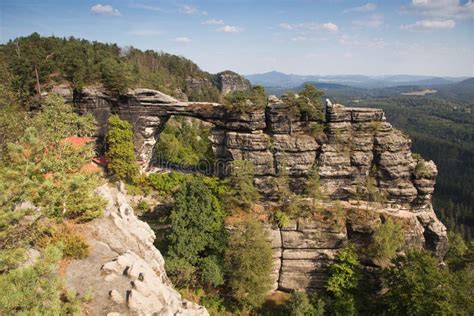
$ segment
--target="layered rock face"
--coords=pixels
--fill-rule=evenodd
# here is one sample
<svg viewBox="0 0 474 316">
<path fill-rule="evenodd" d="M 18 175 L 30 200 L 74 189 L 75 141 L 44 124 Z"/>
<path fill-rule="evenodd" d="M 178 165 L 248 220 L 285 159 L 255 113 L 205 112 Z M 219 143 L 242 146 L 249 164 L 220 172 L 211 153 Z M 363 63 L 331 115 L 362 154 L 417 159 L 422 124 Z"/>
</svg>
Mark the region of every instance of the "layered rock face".
<svg viewBox="0 0 474 316">
<path fill-rule="evenodd" d="M 277 189 L 275 182 L 285 167 L 289 177 L 291 188 L 294 192 L 303 193 L 310 170 L 317 166 L 324 192 L 330 201 L 339 201 L 337 205 L 332 202 L 321 208 L 331 210 L 331 216 L 315 216 L 301 220 L 284 229 L 267 226 L 275 252 L 274 287 L 286 290 L 322 286 L 327 267 L 332 261 L 340 248 L 350 240 L 365 246 L 380 224 L 389 217 L 402 224 L 407 242 L 432 250 L 441 259 L 447 251 L 447 236 L 445 228 L 435 215 L 431 203 L 437 171 L 433 162 L 424 162 L 422 172 L 417 172 L 420 163 L 412 157 L 410 139 L 388 123 L 382 109 L 350 108 L 328 103 L 326 107 L 326 119 L 322 121 L 290 115 L 289 108 L 278 98 L 270 97 L 266 108 L 248 113 L 229 112 L 221 104 L 180 102 L 156 91 L 139 89 L 117 99 L 107 99 L 100 95 L 84 94 L 76 100 L 77 109 L 83 112 L 90 111 L 97 115 L 100 123 L 104 113 L 116 113 L 134 125 L 136 150 L 145 168 L 153 163 L 153 146 L 170 115 L 181 115 L 199 118 L 215 125 L 212 135 L 214 153 L 223 170 L 228 162 L 236 159 L 249 160 L 255 165 L 256 173 L 254 182 L 266 201 L 272 201 Z M 366 206 L 352 202 L 358 200 L 366 201 L 369 196 L 371 201 Z M 339 214 L 334 220 L 333 214 Z"/>
<path fill-rule="evenodd" d="M 147 224 L 139 220 L 134 214 L 124 195 L 120 190 L 104 185 L 98 189 L 98 193 L 108 201 L 104 216 L 89 223 L 83 228 L 83 232 L 87 237 L 92 249 L 90 256 L 84 259 L 71 262 L 66 269 L 65 276 L 67 288 L 75 290 L 80 293 L 92 290 L 93 298 L 93 304 L 89 304 L 86 308 L 88 314 L 99 315 L 209 315 L 205 308 L 181 298 L 180 294 L 174 290 L 166 274 L 162 255 L 153 245 L 155 234 Z"/>
<path fill-rule="evenodd" d="M 230 71 L 225 71 L 219 73 L 215 75 L 217 85 L 222 94 L 225 95 L 237 91 L 245 91 L 250 89 L 251 87 L 250 81 L 246 79 L 240 75 L 234 72 Z"/>
</svg>

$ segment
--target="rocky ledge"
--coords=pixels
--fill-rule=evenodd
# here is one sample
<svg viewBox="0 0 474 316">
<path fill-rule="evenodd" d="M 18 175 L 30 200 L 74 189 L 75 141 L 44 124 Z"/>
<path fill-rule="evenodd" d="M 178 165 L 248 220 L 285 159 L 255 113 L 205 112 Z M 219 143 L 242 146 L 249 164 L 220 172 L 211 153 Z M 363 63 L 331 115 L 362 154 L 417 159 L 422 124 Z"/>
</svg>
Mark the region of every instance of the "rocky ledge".
<svg viewBox="0 0 474 316">
<path fill-rule="evenodd" d="M 162 255 L 153 245 L 155 234 L 148 225 L 137 218 L 122 192 L 116 188 L 105 185 L 97 189 L 99 194 L 108 202 L 104 216 L 89 223 L 83 229 L 91 248 L 91 254 L 87 258 L 70 262 L 65 271 L 66 287 L 80 293 L 92 291 L 93 297 L 93 302 L 85 307 L 86 312 L 93 315 L 196 315 L 209 315 L 205 308 L 181 298 L 180 294 L 173 288 L 166 274 Z"/>
</svg>

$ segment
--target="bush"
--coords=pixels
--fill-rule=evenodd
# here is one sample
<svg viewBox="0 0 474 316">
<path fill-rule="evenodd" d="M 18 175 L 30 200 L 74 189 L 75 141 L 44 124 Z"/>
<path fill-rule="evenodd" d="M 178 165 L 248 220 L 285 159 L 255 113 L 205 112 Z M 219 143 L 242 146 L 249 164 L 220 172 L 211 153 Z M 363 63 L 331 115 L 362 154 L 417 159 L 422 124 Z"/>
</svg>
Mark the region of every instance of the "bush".
<svg viewBox="0 0 474 316">
<path fill-rule="evenodd" d="M 184 288 L 188 286 L 193 283 L 195 279 L 194 277 L 196 272 L 196 268 L 186 260 L 182 258 L 171 257 L 166 259 L 165 264 L 166 262 L 166 269 L 167 273 L 175 286 L 179 288 Z"/>
<path fill-rule="evenodd" d="M 37 243 L 39 246 L 44 248 L 52 245 L 62 250 L 63 256 L 67 258 L 82 259 L 90 255 L 90 247 L 87 241 L 82 236 L 75 233 L 68 227 L 64 225 L 52 227 L 46 235 L 39 239 Z"/>
<path fill-rule="evenodd" d="M 170 194 L 178 188 L 182 184 L 190 178 L 190 177 L 182 173 L 178 172 L 171 172 L 169 173 L 153 173 L 148 176 L 148 180 L 152 188 L 158 191 L 163 194 L 167 195 Z"/>
<path fill-rule="evenodd" d="M 228 285 L 232 290 L 232 295 L 239 305 L 250 308 L 257 308 L 263 304 L 265 298 L 265 294 L 270 290 L 271 282 L 270 275 L 273 269 L 272 249 L 266 238 L 262 224 L 255 221 L 246 221 L 237 225 L 231 234 L 225 254 L 225 262 L 226 272 L 228 279 Z"/>
<path fill-rule="evenodd" d="M 426 161 L 422 159 L 417 160 L 417 164 L 413 172 L 414 177 L 417 179 L 428 178 L 431 176 L 431 172 L 427 166 L 426 163 Z"/>
<path fill-rule="evenodd" d="M 133 133 L 132 126 L 126 121 L 122 120 L 116 115 L 111 115 L 108 121 L 108 130 L 106 140 L 107 145 L 106 156 L 109 163 L 108 167 L 111 172 L 120 179 L 131 181 L 138 173 L 138 166 L 135 155 L 133 141 Z"/>
<path fill-rule="evenodd" d="M 358 257 L 356 253 L 354 245 L 349 245 L 341 250 L 337 256 L 336 262 L 329 267 L 329 277 L 326 283 L 326 290 L 336 297 L 339 297 L 351 290 L 356 288 L 359 278 L 357 270 L 359 263 Z"/>
<path fill-rule="evenodd" d="M 222 269 L 220 264 L 215 256 L 204 257 L 200 262 L 200 266 L 199 268 L 200 272 L 200 276 L 202 283 L 216 287 L 222 285 L 224 281 Z"/>
<path fill-rule="evenodd" d="M 288 227 L 289 223 L 290 225 L 290 220 L 288 216 L 283 212 L 279 210 L 277 210 L 273 215 L 273 222 L 279 226 L 277 227 L 283 228 Z"/>
<path fill-rule="evenodd" d="M 236 91 L 229 94 L 225 97 L 224 101 L 224 105 L 229 111 L 233 111 L 241 113 L 250 112 L 264 109 L 267 104 L 267 99 L 265 91 L 262 86 L 255 86 L 249 91 Z"/>
<path fill-rule="evenodd" d="M 316 301 L 317 307 L 313 306 L 310 301 L 307 294 L 303 292 L 296 291 L 292 293 L 290 297 L 286 303 L 286 307 L 287 315 L 294 316 L 323 316 L 324 312 L 324 304 L 322 300 Z"/>
<path fill-rule="evenodd" d="M 393 222 L 389 217 L 379 228 L 372 237 L 371 243 L 368 248 L 368 253 L 373 259 L 377 264 L 384 266 L 386 265 L 396 256 L 397 252 L 404 244 L 405 239 L 400 225 Z"/>
<path fill-rule="evenodd" d="M 171 119 L 167 122 L 164 129 L 160 134 L 159 139 L 155 147 L 157 157 L 160 164 L 169 163 L 173 165 L 179 165 L 187 167 L 205 166 L 206 172 L 212 171 L 214 156 L 210 139 L 209 141 L 210 129 L 204 123 L 196 119 L 192 119 L 180 117 Z"/>
<path fill-rule="evenodd" d="M 229 207 L 239 207 L 243 209 L 248 209 L 254 203 L 258 202 L 260 196 L 253 183 L 253 180 L 255 173 L 254 165 L 250 162 L 245 160 L 234 160 L 231 166 L 232 171 L 230 176 L 226 179 L 226 183 L 229 188 L 228 192 L 226 194 L 224 199 Z"/>
<path fill-rule="evenodd" d="M 61 314 L 61 305 L 60 296 L 62 288 L 62 283 L 58 275 L 58 262 L 61 257 L 61 252 L 57 247 L 48 246 L 45 250 L 42 257 L 33 265 L 28 267 L 15 269 L 5 274 L 0 274 L 0 310 L 0 314 L 5 315 L 57 315 Z"/>
</svg>

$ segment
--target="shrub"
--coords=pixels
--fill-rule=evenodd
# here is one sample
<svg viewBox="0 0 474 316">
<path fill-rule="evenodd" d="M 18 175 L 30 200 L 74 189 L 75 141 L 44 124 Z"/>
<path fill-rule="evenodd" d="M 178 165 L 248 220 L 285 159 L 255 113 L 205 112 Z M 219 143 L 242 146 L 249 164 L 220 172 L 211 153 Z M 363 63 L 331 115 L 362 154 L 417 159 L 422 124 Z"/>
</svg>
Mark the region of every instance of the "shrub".
<svg viewBox="0 0 474 316">
<path fill-rule="evenodd" d="M 40 247 L 48 247 L 50 244 L 61 249 L 63 256 L 67 258 L 80 259 L 87 257 L 90 253 L 90 247 L 87 241 L 82 236 L 75 233 L 68 226 L 63 225 L 59 226 L 55 226 L 50 229 L 48 234 L 39 239 L 37 243 Z"/>
<path fill-rule="evenodd" d="M 57 315 L 61 314 L 61 306 L 60 295 L 62 287 L 62 283 L 57 274 L 58 270 L 58 262 L 61 257 L 61 252 L 57 247 L 48 246 L 45 250 L 42 257 L 33 265 L 28 267 L 15 269 L 5 274 L 0 274 L 0 310 L 0 314 L 5 315 L 16 315 L 20 314 L 27 315 Z"/>
<path fill-rule="evenodd" d="M 158 191 L 163 194 L 167 195 L 172 193 L 175 190 L 183 183 L 191 177 L 179 172 L 171 172 L 169 173 L 153 173 L 148 176 L 148 180 L 152 188 Z"/>
<path fill-rule="evenodd" d="M 431 172 L 427 166 L 426 161 L 422 159 L 421 159 L 417 161 L 417 164 L 413 172 L 414 177 L 417 179 L 425 178 L 429 178 L 431 176 Z"/>
<path fill-rule="evenodd" d="M 329 276 L 326 285 L 326 290 L 336 297 L 341 296 L 357 286 L 359 278 L 358 272 L 356 270 L 359 264 L 358 256 L 357 256 L 354 245 L 349 245 L 342 249 L 337 256 L 336 262 L 329 267 Z"/>
<path fill-rule="evenodd" d="M 109 163 L 108 167 L 111 172 L 120 179 L 131 181 L 138 173 L 138 166 L 135 155 L 133 141 L 133 135 L 132 126 L 126 121 L 122 120 L 116 115 L 111 115 L 108 121 L 108 130 L 106 140 L 107 145 L 106 156 Z"/>
<path fill-rule="evenodd" d="M 150 208 L 149 204 L 144 200 L 142 200 L 138 203 L 137 208 L 138 210 L 142 212 L 145 212 L 149 210 Z"/>
<path fill-rule="evenodd" d="M 232 295 L 238 304 L 250 308 L 256 308 L 262 305 L 264 301 L 265 295 L 270 288 L 271 283 L 270 274 L 273 269 L 272 249 L 266 238 L 262 224 L 255 221 L 246 221 L 237 225 L 231 234 L 225 254 L 225 262 L 226 272 L 228 279 L 228 285 L 232 290 Z"/>
<path fill-rule="evenodd" d="M 174 286 L 179 288 L 183 288 L 188 286 L 194 282 L 194 276 L 196 272 L 196 268 L 191 264 L 183 258 L 170 257 L 165 260 L 166 265 L 166 269 L 167 273 L 173 282 Z"/>
<path fill-rule="evenodd" d="M 155 147 L 158 162 L 162 164 L 167 163 L 189 167 L 197 167 L 202 168 L 201 163 L 204 167 L 206 173 L 212 171 L 214 156 L 212 148 L 212 144 L 209 138 L 210 128 L 200 121 L 196 119 L 190 119 L 181 117 L 171 119 L 167 122 L 164 129 L 160 134 L 159 139 Z"/>
<path fill-rule="evenodd" d="M 273 219 L 274 223 L 278 225 L 278 227 L 283 228 L 288 227 L 290 223 L 290 220 L 288 216 L 283 212 L 279 210 L 277 210 L 273 215 Z"/>
<path fill-rule="evenodd" d="M 260 196 L 253 183 L 253 179 L 255 174 L 253 163 L 245 160 L 234 160 L 231 166 L 232 171 L 230 176 L 226 179 L 226 183 L 229 189 L 225 195 L 226 204 L 231 207 L 239 207 L 243 209 L 248 209 L 254 203 L 258 202 Z"/>
<path fill-rule="evenodd" d="M 372 237 L 371 243 L 368 248 L 368 254 L 373 258 L 375 262 L 383 266 L 387 265 L 396 255 L 398 250 L 404 245 L 404 236 L 400 225 L 392 221 L 389 217 L 377 230 Z"/>
<path fill-rule="evenodd" d="M 450 277 L 447 270 L 438 269 L 438 260 L 426 251 L 409 251 L 406 255 L 398 257 L 392 262 L 395 264 L 384 272 L 384 284 L 389 290 L 384 297 L 387 312 L 396 315 L 453 315 L 464 310 L 465 306 L 458 306 L 456 311 L 454 302 L 457 295 L 450 283 Z M 471 314 L 466 310 L 467 314 Z"/>
<path fill-rule="evenodd" d="M 199 267 L 200 273 L 200 277 L 203 284 L 207 284 L 216 287 L 222 285 L 224 281 L 222 269 L 220 264 L 215 256 L 204 257 L 200 262 Z"/>
<path fill-rule="evenodd" d="M 303 292 L 295 291 L 291 295 L 286 304 L 287 315 L 292 316 L 309 316 L 316 315 L 316 310 L 310 302 L 307 294 Z"/>
<path fill-rule="evenodd" d="M 267 99 L 265 91 L 262 86 L 254 86 L 251 90 L 247 91 L 236 91 L 229 94 L 225 97 L 224 101 L 224 105 L 229 111 L 233 111 L 241 113 L 250 112 L 264 109 L 267 104 Z"/>
</svg>

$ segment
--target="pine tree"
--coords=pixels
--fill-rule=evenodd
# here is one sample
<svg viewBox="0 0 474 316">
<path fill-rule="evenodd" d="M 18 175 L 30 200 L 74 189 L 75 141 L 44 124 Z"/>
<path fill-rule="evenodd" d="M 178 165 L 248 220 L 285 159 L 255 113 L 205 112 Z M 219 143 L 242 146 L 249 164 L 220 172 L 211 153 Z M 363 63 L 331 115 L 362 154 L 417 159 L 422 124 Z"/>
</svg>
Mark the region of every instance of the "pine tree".
<svg viewBox="0 0 474 316">
<path fill-rule="evenodd" d="M 107 146 L 106 153 L 106 157 L 109 163 L 109 170 L 119 179 L 131 181 L 138 173 L 138 166 L 135 155 L 133 141 L 133 135 L 132 126 L 126 121 L 122 120 L 116 115 L 111 115 L 108 121 L 108 130 L 106 140 Z"/>
</svg>

